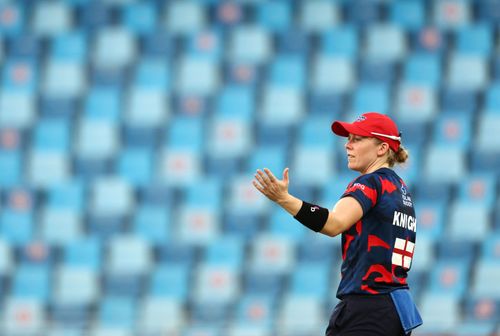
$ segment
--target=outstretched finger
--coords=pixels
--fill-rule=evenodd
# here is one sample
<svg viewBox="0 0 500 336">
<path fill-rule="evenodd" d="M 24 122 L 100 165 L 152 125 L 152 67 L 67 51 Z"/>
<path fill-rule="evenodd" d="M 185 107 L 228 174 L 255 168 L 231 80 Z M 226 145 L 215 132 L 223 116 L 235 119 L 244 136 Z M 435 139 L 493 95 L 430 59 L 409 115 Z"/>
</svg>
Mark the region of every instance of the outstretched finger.
<svg viewBox="0 0 500 336">
<path fill-rule="evenodd" d="M 271 182 L 275 182 L 277 180 L 273 173 L 267 168 L 264 168 L 264 170 L 268 177 Z"/>
<path fill-rule="evenodd" d="M 260 185 L 263 189 L 267 187 L 269 183 L 263 175 L 263 173 L 258 171 L 254 176 L 257 181 L 258 181 Z"/>
<path fill-rule="evenodd" d="M 252 182 L 255 188 L 263 194 L 264 194 L 264 189 L 259 182 L 258 182 L 254 180 Z"/>
<path fill-rule="evenodd" d="M 264 185 L 268 185 L 271 181 L 267 175 L 259 169 L 258 168 L 257 173 L 255 176 L 259 178 L 259 182 Z"/>
</svg>

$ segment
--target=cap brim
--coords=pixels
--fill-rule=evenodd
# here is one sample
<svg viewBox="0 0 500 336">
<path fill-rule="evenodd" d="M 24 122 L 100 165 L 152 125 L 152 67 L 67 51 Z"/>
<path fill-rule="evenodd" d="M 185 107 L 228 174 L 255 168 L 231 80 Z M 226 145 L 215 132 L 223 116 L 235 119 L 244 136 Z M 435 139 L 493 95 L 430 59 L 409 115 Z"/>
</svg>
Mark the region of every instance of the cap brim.
<svg viewBox="0 0 500 336">
<path fill-rule="evenodd" d="M 331 126 L 332 132 L 336 134 L 337 135 L 344 137 L 348 137 L 350 135 L 348 134 L 353 134 L 363 136 L 370 136 L 372 135 L 368 133 L 356 126 L 352 123 L 338 121 L 334 121 Z"/>
</svg>

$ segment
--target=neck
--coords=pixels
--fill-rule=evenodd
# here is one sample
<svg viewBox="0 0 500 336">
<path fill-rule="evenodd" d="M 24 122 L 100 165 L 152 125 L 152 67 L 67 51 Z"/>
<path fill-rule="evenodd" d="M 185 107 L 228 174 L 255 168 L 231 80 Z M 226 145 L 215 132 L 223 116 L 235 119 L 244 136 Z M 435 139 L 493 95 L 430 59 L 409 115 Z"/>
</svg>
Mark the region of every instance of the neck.
<svg viewBox="0 0 500 336">
<path fill-rule="evenodd" d="M 388 168 L 389 166 L 385 159 L 384 161 L 376 160 L 371 164 L 362 172 L 361 173 L 362 175 L 371 173 L 381 168 Z"/>
</svg>

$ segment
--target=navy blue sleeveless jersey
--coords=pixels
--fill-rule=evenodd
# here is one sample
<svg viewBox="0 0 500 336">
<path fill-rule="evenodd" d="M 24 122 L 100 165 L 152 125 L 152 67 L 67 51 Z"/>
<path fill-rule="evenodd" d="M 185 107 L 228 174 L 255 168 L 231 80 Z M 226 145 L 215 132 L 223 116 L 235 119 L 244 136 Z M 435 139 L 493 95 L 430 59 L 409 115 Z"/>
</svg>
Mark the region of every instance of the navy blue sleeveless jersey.
<svg viewBox="0 0 500 336">
<path fill-rule="evenodd" d="M 408 288 L 407 281 L 407 273 L 411 266 L 416 238 L 416 218 L 412 198 L 404 182 L 391 168 L 381 168 L 374 172 L 360 176 L 350 183 L 341 197 L 353 197 L 359 202 L 363 210 L 363 218 L 342 234 L 342 256 L 341 279 L 337 293 L 338 298 L 351 294 L 377 294 L 388 293 L 397 288 Z"/>
</svg>

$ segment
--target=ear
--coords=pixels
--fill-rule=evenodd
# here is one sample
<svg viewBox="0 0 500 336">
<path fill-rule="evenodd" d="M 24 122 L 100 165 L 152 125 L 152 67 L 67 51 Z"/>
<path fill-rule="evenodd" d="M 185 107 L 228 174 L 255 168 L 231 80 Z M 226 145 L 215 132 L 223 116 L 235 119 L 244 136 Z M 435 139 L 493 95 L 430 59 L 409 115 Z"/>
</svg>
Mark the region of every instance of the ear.
<svg viewBox="0 0 500 336">
<path fill-rule="evenodd" d="M 387 142 L 382 142 L 379 146 L 377 155 L 378 154 L 379 156 L 383 156 L 388 152 L 390 148 Z"/>
</svg>

